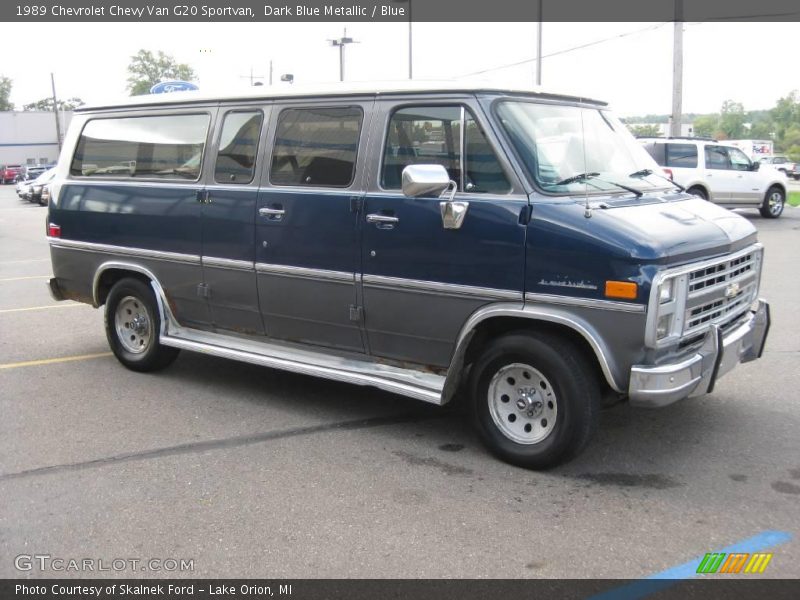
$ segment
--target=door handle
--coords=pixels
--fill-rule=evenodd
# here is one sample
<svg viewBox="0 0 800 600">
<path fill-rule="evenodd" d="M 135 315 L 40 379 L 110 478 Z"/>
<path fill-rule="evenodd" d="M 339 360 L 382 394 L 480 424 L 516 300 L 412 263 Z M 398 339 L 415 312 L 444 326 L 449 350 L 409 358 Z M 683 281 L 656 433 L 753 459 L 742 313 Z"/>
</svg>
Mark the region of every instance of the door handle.
<svg viewBox="0 0 800 600">
<path fill-rule="evenodd" d="M 259 215 L 266 217 L 274 217 L 276 221 L 281 219 L 285 213 L 285 210 L 282 208 L 269 208 L 265 207 L 259 209 Z"/>
<path fill-rule="evenodd" d="M 368 223 L 385 224 L 394 224 L 399 223 L 399 218 L 395 216 L 380 214 L 368 214 L 366 217 Z"/>
</svg>

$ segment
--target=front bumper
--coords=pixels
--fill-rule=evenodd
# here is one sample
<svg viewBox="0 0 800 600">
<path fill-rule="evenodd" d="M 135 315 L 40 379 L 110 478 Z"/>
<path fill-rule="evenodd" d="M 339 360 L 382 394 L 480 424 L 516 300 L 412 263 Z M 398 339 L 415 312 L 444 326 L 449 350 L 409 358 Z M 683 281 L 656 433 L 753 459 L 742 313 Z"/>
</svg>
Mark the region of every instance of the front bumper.
<svg viewBox="0 0 800 600">
<path fill-rule="evenodd" d="M 676 362 L 653 366 L 645 365 L 635 365 L 631 369 L 628 397 L 632 405 L 646 407 L 662 407 L 688 397 L 701 395 L 712 392 L 717 380 L 741 362 L 754 361 L 762 355 L 770 324 L 769 304 L 764 300 L 759 298 L 757 309 L 749 313 L 742 323 L 724 334 L 716 325 L 708 331 L 701 347 L 693 354 Z"/>
</svg>

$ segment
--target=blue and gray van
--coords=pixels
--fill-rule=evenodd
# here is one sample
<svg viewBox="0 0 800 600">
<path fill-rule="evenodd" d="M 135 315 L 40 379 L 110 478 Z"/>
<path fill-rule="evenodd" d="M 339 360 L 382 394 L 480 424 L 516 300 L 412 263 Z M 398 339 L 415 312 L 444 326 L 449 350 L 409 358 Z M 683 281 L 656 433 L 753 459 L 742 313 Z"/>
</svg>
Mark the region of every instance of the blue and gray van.
<svg viewBox="0 0 800 600">
<path fill-rule="evenodd" d="M 631 405 L 657 407 L 712 391 L 718 379 L 738 364 L 761 356 L 769 325 L 769 305 L 758 296 L 763 254 L 753 226 L 741 216 L 690 195 L 664 177 L 660 168 L 601 101 L 534 91 L 470 87 L 460 82 L 278 90 L 264 88 L 224 96 L 187 92 L 129 98 L 121 103 L 77 108 L 58 166 L 47 223 L 54 277 L 48 283 L 53 296 L 105 307 L 105 326 L 110 347 L 123 365 L 138 372 L 166 368 L 183 349 L 381 389 L 440 405 L 458 398 L 466 402 L 480 437 L 502 459 L 526 468 L 548 468 L 582 451 L 597 426 L 602 397 L 612 393 L 628 399 Z"/>
</svg>

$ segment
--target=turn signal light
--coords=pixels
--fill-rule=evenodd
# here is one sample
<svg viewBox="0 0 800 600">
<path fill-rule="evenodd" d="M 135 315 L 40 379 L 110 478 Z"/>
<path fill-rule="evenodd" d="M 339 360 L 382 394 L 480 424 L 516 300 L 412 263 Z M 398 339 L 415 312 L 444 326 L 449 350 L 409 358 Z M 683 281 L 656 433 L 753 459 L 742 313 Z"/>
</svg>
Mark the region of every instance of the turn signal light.
<svg viewBox="0 0 800 600">
<path fill-rule="evenodd" d="M 672 170 L 667 168 L 663 168 L 663 170 L 665 174 L 671 181 L 674 180 L 673 172 Z"/>
<path fill-rule="evenodd" d="M 61 227 L 58 225 L 49 222 L 48 227 L 48 237 L 56 238 L 60 238 L 61 234 Z"/>
<path fill-rule="evenodd" d="M 605 288 L 605 296 L 611 298 L 616 298 L 633 300 L 636 299 L 638 288 L 636 283 L 619 281 L 606 281 Z"/>
</svg>

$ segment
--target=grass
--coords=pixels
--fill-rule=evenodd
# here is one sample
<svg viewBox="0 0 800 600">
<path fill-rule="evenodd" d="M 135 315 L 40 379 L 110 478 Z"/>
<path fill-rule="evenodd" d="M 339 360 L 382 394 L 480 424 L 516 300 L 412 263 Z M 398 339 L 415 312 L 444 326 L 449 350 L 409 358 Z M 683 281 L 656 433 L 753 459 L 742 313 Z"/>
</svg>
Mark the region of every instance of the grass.
<svg viewBox="0 0 800 600">
<path fill-rule="evenodd" d="M 800 191 L 790 191 L 788 195 L 787 201 L 791 206 L 796 207 L 800 207 Z"/>
</svg>

